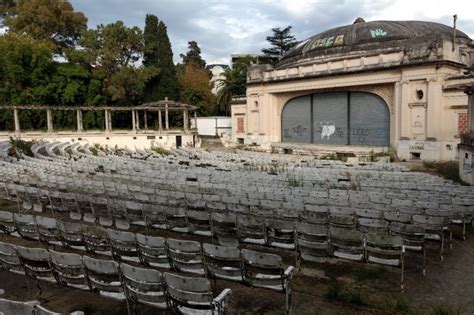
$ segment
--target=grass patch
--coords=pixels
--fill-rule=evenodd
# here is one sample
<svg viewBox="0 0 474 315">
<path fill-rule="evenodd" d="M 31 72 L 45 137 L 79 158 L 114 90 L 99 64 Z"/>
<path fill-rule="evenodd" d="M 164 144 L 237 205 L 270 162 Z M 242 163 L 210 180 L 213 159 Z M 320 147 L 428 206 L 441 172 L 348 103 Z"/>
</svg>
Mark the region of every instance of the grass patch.
<svg viewBox="0 0 474 315">
<path fill-rule="evenodd" d="M 324 296 L 327 300 L 341 302 L 355 305 L 364 306 L 368 305 L 368 304 L 363 297 L 359 290 L 351 290 L 347 288 L 340 283 L 336 281 L 331 283 L 328 287 L 326 292 Z"/>
<path fill-rule="evenodd" d="M 165 156 L 169 155 L 170 153 L 170 151 L 165 149 L 161 147 L 152 147 L 151 150 L 158 154 Z"/>
<path fill-rule="evenodd" d="M 460 310 L 450 305 L 446 304 L 443 303 L 443 304 L 436 305 L 431 313 L 433 315 L 457 315 L 461 314 Z"/>
<path fill-rule="evenodd" d="M 451 180 L 462 185 L 469 185 L 460 179 L 459 175 L 459 166 L 458 162 L 454 161 L 444 162 L 428 162 L 424 161 L 423 166 L 429 171 L 435 173 L 442 177 L 446 179 Z"/>
<path fill-rule="evenodd" d="M 381 267 L 373 268 L 367 268 L 360 269 L 354 272 L 354 276 L 357 282 L 367 281 L 380 280 L 386 277 L 387 273 L 387 269 L 383 267 L 379 266 Z"/>
<path fill-rule="evenodd" d="M 27 141 L 19 139 L 15 139 L 12 137 L 10 137 L 10 144 L 11 146 L 9 150 L 8 154 L 13 157 L 19 157 L 22 155 L 26 155 L 33 158 L 33 154 L 31 149 L 32 145 L 36 142 L 32 141 Z"/>
</svg>

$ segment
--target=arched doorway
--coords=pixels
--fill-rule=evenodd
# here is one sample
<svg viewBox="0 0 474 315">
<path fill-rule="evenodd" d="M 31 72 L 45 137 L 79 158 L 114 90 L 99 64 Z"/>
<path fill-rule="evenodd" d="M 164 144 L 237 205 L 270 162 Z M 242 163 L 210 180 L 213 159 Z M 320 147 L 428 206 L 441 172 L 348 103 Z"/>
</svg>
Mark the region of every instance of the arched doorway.
<svg viewBox="0 0 474 315">
<path fill-rule="evenodd" d="M 384 100 L 375 94 L 364 92 L 324 92 L 299 97 L 292 99 L 284 106 L 281 117 L 282 135 L 282 142 L 348 145 L 381 146 L 389 146 L 390 128 L 390 116 L 388 107 Z"/>
</svg>

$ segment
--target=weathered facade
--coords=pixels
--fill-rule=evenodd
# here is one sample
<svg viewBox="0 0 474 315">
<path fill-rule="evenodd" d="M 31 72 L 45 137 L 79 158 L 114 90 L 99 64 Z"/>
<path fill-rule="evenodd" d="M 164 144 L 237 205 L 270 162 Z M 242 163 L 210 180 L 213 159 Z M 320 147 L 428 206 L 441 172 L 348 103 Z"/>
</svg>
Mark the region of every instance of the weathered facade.
<svg viewBox="0 0 474 315">
<path fill-rule="evenodd" d="M 276 67 L 257 65 L 250 69 L 247 86 L 247 99 L 245 104 L 232 105 L 233 139 L 234 143 L 256 144 L 265 149 L 304 147 L 323 150 L 367 151 L 376 152 L 394 149 L 401 160 L 453 160 L 457 158 L 457 147 L 462 133 L 466 132 L 467 106 L 467 95 L 454 87 L 474 80 L 466 71 L 474 65 L 474 44 L 467 35 L 448 26 L 436 23 L 416 21 L 381 21 L 365 22 L 359 18 L 351 25 L 337 27 L 314 36 L 302 42 L 284 56 Z"/>
</svg>

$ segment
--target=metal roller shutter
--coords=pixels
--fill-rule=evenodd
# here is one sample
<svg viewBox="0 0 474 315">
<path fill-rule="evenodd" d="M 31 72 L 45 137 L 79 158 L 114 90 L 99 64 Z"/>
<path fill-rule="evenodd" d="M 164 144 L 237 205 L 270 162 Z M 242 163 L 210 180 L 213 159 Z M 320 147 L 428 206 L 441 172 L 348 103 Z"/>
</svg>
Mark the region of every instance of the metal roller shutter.
<svg viewBox="0 0 474 315">
<path fill-rule="evenodd" d="M 350 143 L 356 145 L 389 146 L 389 113 L 388 108 L 383 100 L 379 97 L 373 94 L 360 92 L 350 92 Z"/>
<path fill-rule="evenodd" d="M 333 92 L 329 93 L 323 93 L 313 94 L 313 117 L 314 135 L 313 142 L 319 144 L 336 144 L 343 145 L 347 144 L 348 137 L 347 135 L 348 129 L 347 114 L 348 116 L 347 92 Z"/>
<path fill-rule="evenodd" d="M 300 97 L 290 100 L 285 106 L 282 113 L 282 142 L 311 143 L 311 94 L 306 96 Z"/>
</svg>

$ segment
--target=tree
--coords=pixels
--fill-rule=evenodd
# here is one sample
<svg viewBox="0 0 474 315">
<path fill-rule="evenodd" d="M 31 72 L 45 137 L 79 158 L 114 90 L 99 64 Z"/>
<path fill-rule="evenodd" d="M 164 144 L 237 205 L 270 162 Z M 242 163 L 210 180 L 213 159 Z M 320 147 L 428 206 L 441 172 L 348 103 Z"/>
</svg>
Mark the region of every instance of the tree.
<svg viewBox="0 0 474 315">
<path fill-rule="evenodd" d="M 156 68 L 152 67 L 143 68 L 137 68 L 126 66 L 127 67 L 122 67 L 111 76 L 109 85 L 108 85 L 107 89 L 113 101 L 119 100 L 122 102 L 127 102 L 135 104 L 139 103 L 141 101 L 145 85 L 149 78 L 156 74 Z"/>
<path fill-rule="evenodd" d="M 144 53 L 144 59 L 143 64 L 147 67 L 155 67 L 159 70 L 159 74 L 151 78 L 147 83 L 145 90 L 145 101 L 153 101 L 162 100 L 166 97 L 172 100 L 177 100 L 179 95 L 176 68 L 173 62 L 173 54 L 170 41 L 167 32 L 166 26 L 162 21 L 158 22 L 158 18 L 153 15 L 147 15 L 145 24 L 144 39 L 145 46 Z"/>
<path fill-rule="evenodd" d="M 80 40 L 80 45 L 83 49 L 68 50 L 67 57 L 72 61 L 87 64 L 100 69 L 106 73 L 109 77 L 122 66 L 127 66 L 136 62 L 142 57 L 144 48 L 143 39 L 143 34 L 140 28 L 136 27 L 126 27 L 122 21 L 118 21 L 107 25 L 98 25 L 96 30 L 88 30 L 84 32 Z"/>
<path fill-rule="evenodd" d="M 285 53 L 295 46 L 297 43 L 295 36 L 290 33 L 293 26 L 288 26 L 283 29 L 278 28 L 272 28 L 273 36 L 267 36 L 266 39 L 272 47 L 268 48 L 262 49 L 262 52 L 268 57 L 278 58 L 282 57 Z"/>
<path fill-rule="evenodd" d="M 188 42 L 188 51 L 184 54 L 179 54 L 182 59 L 183 64 L 187 64 L 192 63 L 196 66 L 203 69 L 206 67 L 206 62 L 202 59 L 201 54 L 201 50 L 198 45 L 195 41 L 192 41 Z"/>
<path fill-rule="evenodd" d="M 232 99 L 232 97 L 237 96 L 246 95 L 246 90 L 247 72 L 250 64 L 255 61 L 255 58 L 249 56 L 249 57 L 242 58 L 235 62 L 232 66 L 232 68 L 227 69 L 224 74 L 225 79 L 217 81 L 217 85 L 219 86 L 218 94 L 217 95 L 220 114 L 221 113 L 228 116 L 230 115 L 230 106 Z"/>
<path fill-rule="evenodd" d="M 209 115 L 214 113 L 214 107 L 216 103 L 215 95 L 212 94 L 211 88 L 209 82 L 209 71 L 197 66 L 193 63 L 189 63 L 183 66 L 183 70 L 178 75 L 178 80 L 181 88 L 180 97 L 181 102 L 193 105 L 198 106 L 201 114 Z"/>
<path fill-rule="evenodd" d="M 82 12 L 75 12 L 72 6 L 68 1 L 62 0 L 18 0 L 16 6 L 15 15 L 5 17 L 5 24 L 9 27 L 11 31 L 20 34 L 26 33 L 36 40 L 48 40 L 52 42 L 55 52 L 62 52 L 62 49 L 69 47 L 70 48 L 76 45 L 82 31 L 86 30 L 87 26 L 87 19 Z"/>
</svg>

